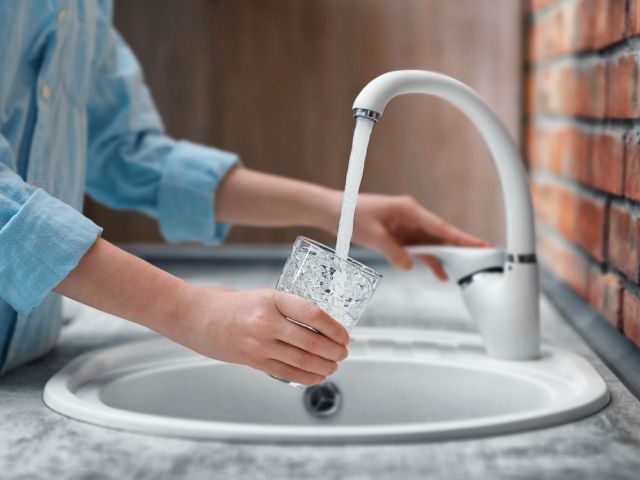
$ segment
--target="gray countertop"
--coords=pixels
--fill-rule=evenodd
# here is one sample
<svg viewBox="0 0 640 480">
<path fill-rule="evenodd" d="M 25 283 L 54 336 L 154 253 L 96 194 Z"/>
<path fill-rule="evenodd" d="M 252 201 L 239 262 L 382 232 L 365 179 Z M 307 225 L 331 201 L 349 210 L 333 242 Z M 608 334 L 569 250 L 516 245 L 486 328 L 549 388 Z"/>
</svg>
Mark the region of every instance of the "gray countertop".
<svg viewBox="0 0 640 480">
<path fill-rule="evenodd" d="M 83 306 L 77 307 L 72 321 L 64 329 L 57 349 L 41 359 L 19 368 L 0 379 L 0 478 L 35 478 L 158 479 L 173 478 L 340 479 L 489 478 L 566 479 L 579 478 L 640 479 L 640 403 L 585 344 L 545 300 L 542 311 L 544 341 L 576 352 L 588 358 L 606 380 L 613 399 L 603 411 L 580 421 L 545 429 L 508 435 L 434 443 L 412 443 L 377 445 L 293 446 L 230 443 L 165 438 L 111 430 L 67 419 L 49 410 L 42 402 L 42 390 L 47 380 L 76 355 L 97 348 L 148 337 L 151 333 L 140 327 Z M 407 326 L 439 329 L 474 330 L 461 305 L 457 289 L 445 285 L 434 285 L 426 271 L 420 268 L 409 274 L 382 268 L 385 279 L 361 324 L 371 326 Z M 163 266 L 179 275 L 201 284 L 220 284 L 243 289 L 274 286 L 280 268 L 278 263 L 244 263 L 183 261 Z"/>
</svg>

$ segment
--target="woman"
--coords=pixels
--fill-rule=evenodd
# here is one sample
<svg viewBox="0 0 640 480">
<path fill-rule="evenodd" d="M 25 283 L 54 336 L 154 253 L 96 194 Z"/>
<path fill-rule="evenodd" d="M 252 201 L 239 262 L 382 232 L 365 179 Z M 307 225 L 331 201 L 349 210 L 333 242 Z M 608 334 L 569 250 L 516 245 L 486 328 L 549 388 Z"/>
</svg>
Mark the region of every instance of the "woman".
<svg viewBox="0 0 640 480">
<path fill-rule="evenodd" d="M 271 290 L 247 291 L 197 287 L 162 271 L 100 238 L 101 228 L 80 213 L 84 193 L 113 208 L 138 210 L 156 218 L 168 242 L 195 241 L 211 244 L 223 241 L 228 223 L 269 226 L 297 225 L 314 226 L 335 234 L 342 192 L 241 168 L 234 153 L 167 138 L 136 59 L 111 23 L 111 1 L 67 0 L 0 0 L 0 279 L 0 364 L 3 372 L 43 354 L 55 344 L 61 326 L 60 294 L 148 327 L 196 351 L 224 361 L 245 364 L 291 381 L 307 384 L 318 383 L 334 371 L 347 354 L 348 334 L 340 324 L 303 299 Z M 380 250 L 394 266 L 407 269 L 412 266 L 404 244 L 432 242 L 479 246 L 485 243 L 453 228 L 409 198 L 375 195 L 360 195 L 353 241 Z M 315 327 L 323 336 L 287 320 L 285 316 Z M 444 274 L 437 263 L 427 260 L 441 278 Z"/>
</svg>

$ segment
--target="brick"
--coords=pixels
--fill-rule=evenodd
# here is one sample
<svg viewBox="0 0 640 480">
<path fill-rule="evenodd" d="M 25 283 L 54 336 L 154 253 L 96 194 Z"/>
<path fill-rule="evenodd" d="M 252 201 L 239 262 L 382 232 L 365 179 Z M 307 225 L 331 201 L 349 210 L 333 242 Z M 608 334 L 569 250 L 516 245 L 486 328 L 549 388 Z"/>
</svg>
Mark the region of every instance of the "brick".
<svg viewBox="0 0 640 480">
<path fill-rule="evenodd" d="M 605 228 L 605 202 L 580 193 L 573 187 L 547 183 L 537 183 L 533 191 L 534 208 L 539 219 L 556 230 L 567 240 L 586 251 L 597 261 L 603 261 L 604 236 Z"/>
<path fill-rule="evenodd" d="M 622 328 L 621 318 L 622 300 L 622 287 L 620 279 L 615 273 L 603 273 L 599 267 L 592 267 L 589 282 L 589 296 L 588 300 L 590 305 L 619 330 Z"/>
<path fill-rule="evenodd" d="M 592 50 L 600 50 L 622 41 L 625 37 L 628 28 L 627 23 L 626 0 L 574 0 L 556 4 L 543 13 L 534 16 L 529 29 L 529 61 L 537 61 L 571 53 Z"/>
<path fill-rule="evenodd" d="M 590 175 L 589 162 L 592 146 L 592 139 L 590 134 L 578 128 L 568 128 L 560 137 L 562 157 L 562 173 L 566 176 L 583 183 L 587 183 Z"/>
<path fill-rule="evenodd" d="M 617 328 L 621 329 L 622 299 L 622 286 L 620 278 L 614 273 L 605 273 L 584 255 L 550 235 L 542 233 L 538 235 L 538 249 L 540 261 L 589 304 Z"/>
<path fill-rule="evenodd" d="M 630 340 L 634 342 L 636 346 L 640 347 L 640 299 L 634 294 L 627 289 L 625 289 L 623 294 L 622 309 L 622 324 L 623 332 Z"/>
<path fill-rule="evenodd" d="M 560 222 L 559 218 L 560 216 L 561 190 L 555 186 L 547 183 L 536 183 L 532 185 L 532 196 L 536 217 L 547 225 L 557 230 Z"/>
<path fill-rule="evenodd" d="M 566 66 L 553 66 L 543 68 L 538 72 L 534 73 L 534 79 L 532 93 L 535 97 L 533 105 L 535 112 L 544 113 L 560 113 L 573 114 L 573 103 L 572 96 L 575 89 L 575 85 L 571 70 Z"/>
<path fill-rule="evenodd" d="M 540 68 L 530 73 L 527 84 L 527 111 L 532 114 L 535 113 L 559 113 L 566 112 L 570 109 L 571 103 L 567 96 L 562 94 L 562 92 L 571 92 L 574 88 L 570 70 L 565 66 L 553 66 Z"/>
<path fill-rule="evenodd" d="M 532 11 L 537 11 L 541 9 L 545 8 L 555 3 L 560 3 L 560 1 L 558 0 L 530 0 L 529 3 L 529 9 Z"/>
<path fill-rule="evenodd" d="M 565 176 L 584 183 L 589 183 L 589 163 L 591 144 L 591 135 L 577 127 L 534 126 L 529 127 L 527 131 L 527 150 L 531 164 L 534 168 Z"/>
<path fill-rule="evenodd" d="M 559 173 L 555 167 L 551 166 L 552 162 L 547 154 L 548 145 L 549 139 L 546 130 L 529 124 L 525 129 L 525 145 L 524 149 L 526 153 L 528 164 L 535 169 L 551 171 L 555 173 Z"/>
<path fill-rule="evenodd" d="M 572 198 L 571 201 L 574 207 L 574 225 L 564 234 L 568 239 L 588 252 L 599 261 L 604 261 L 603 250 L 604 245 L 605 217 L 605 205 L 604 201 L 596 200 L 586 196 L 578 195 L 571 193 Z"/>
<path fill-rule="evenodd" d="M 577 127 L 539 127 L 531 126 L 528 132 L 527 143 L 531 164 L 534 168 L 570 178 L 596 189 L 616 195 L 622 195 L 623 191 L 625 158 L 625 131 L 621 129 L 603 129 L 597 133 L 590 133 Z"/>
<path fill-rule="evenodd" d="M 608 83 L 606 62 L 598 60 L 588 60 L 586 61 L 579 61 L 573 73 L 574 77 L 574 96 L 571 91 L 561 92 L 560 94 L 566 95 L 573 100 L 572 107 L 570 113 L 580 116 L 595 118 L 602 118 L 606 115 L 607 99 L 607 87 Z"/>
<path fill-rule="evenodd" d="M 626 0 L 596 0 L 593 4 L 592 20 L 594 20 L 593 31 L 593 48 L 597 49 L 601 49 L 617 42 L 623 39 L 625 35 L 626 25 Z"/>
<path fill-rule="evenodd" d="M 639 239 L 638 231 L 640 223 L 626 205 L 612 204 L 610 208 L 609 219 L 608 244 L 608 259 L 615 267 L 626 275 L 635 282 L 638 282 L 639 267 L 638 263 L 639 259 L 638 255 Z"/>
<path fill-rule="evenodd" d="M 608 85 L 608 116 L 611 118 L 632 118 L 640 114 L 640 106 L 638 100 L 638 84 L 640 76 L 640 68 L 638 64 L 638 53 L 626 53 L 615 56 L 609 60 L 608 71 L 609 78 Z"/>
<path fill-rule="evenodd" d="M 589 285 L 591 265 L 585 256 L 547 235 L 542 234 L 538 236 L 538 250 L 541 262 L 564 282 L 582 298 L 587 301 L 590 294 Z"/>
<path fill-rule="evenodd" d="M 529 60 L 536 61 L 550 58 L 577 50 L 590 47 L 592 37 L 589 23 L 583 28 L 584 22 L 581 16 L 591 13 L 589 9 L 579 9 L 578 5 L 585 4 L 587 0 L 562 4 L 538 17 L 532 22 L 529 32 Z"/>
<path fill-rule="evenodd" d="M 532 113 L 544 113 L 586 117 L 599 119 L 605 117 L 607 104 L 608 66 L 606 62 L 600 59 L 579 59 L 569 64 L 553 65 L 540 68 L 531 73 L 528 79 L 527 100 L 527 112 Z"/>
<path fill-rule="evenodd" d="M 554 226 L 555 222 L 553 209 L 556 201 L 550 197 L 550 190 L 548 185 L 532 182 L 531 187 L 531 194 L 536 218 L 541 221 L 550 226 Z"/>
<path fill-rule="evenodd" d="M 632 131 L 626 136 L 625 166 L 624 196 L 633 200 L 640 201 L 640 128 Z"/>
<path fill-rule="evenodd" d="M 630 0 L 629 6 L 627 30 L 630 35 L 636 35 L 640 34 L 640 0 Z"/>
<path fill-rule="evenodd" d="M 558 191 L 551 198 L 555 200 L 556 203 L 553 209 L 556 211 L 555 222 L 555 229 L 562 234 L 564 238 L 571 241 L 575 237 L 576 221 L 576 203 L 575 198 L 570 191 L 564 188 L 554 188 Z"/>
<path fill-rule="evenodd" d="M 556 219 L 556 228 L 566 239 L 579 246 L 592 255 L 596 260 L 603 261 L 602 251 L 603 247 L 604 216 L 604 203 L 583 195 L 574 190 L 562 188 L 557 195 L 557 205 L 558 215 Z"/>
<path fill-rule="evenodd" d="M 594 21 L 594 13 L 593 4 L 595 0 L 578 0 L 573 4 L 570 2 L 565 4 L 565 8 L 573 8 L 573 17 L 574 21 L 572 33 L 572 51 L 581 51 L 593 48 L 594 36 L 594 31 L 593 27 Z"/>
<path fill-rule="evenodd" d="M 625 132 L 622 130 L 615 129 L 593 135 L 592 152 L 590 167 L 590 172 L 588 184 L 594 188 L 605 192 L 617 195 L 621 195 L 623 191 L 624 172 Z"/>
</svg>

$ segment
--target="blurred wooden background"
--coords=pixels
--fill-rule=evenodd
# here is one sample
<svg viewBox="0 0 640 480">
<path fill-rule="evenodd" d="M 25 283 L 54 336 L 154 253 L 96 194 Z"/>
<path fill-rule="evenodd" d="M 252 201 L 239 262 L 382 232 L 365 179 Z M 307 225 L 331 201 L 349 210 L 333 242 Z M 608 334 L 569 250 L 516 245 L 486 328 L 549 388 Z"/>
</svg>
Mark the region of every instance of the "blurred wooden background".
<svg viewBox="0 0 640 480">
<path fill-rule="evenodd" d="M 343 188 L 354 123 L 350 110 L 354 97 L 370 79 L 389 70 L 411 68 L 436 70 L 456 77 L 479 91 L 516 136 L 520 136 L 521 4 L 512 0 L 198 0 L 178 2 L 173 0 L 116 0 L 115 22 L 138 56 L 169 134 L 238 152 L 248 167 L 316 182 L 336 188 Z M 485 147 L 476 131 L 457 110 L 437 99 L 412 96 L 393 100 L 372 135 L 362 191 L 412 194 L 430 208 L 456 224 L 493 241 L 503 240 L 503 210 L 496 175 Z M 162 241 L 154 222 L 140 214 L 111 211 L 87 201 L 86 213 L 105 228 L 104 238 L 118 242 Z M 301 229 L 259 229 L 233 228 L 229 242 L 290 242 Z M 314 237 L 327 241 L 326 236 L 313 232 Z"/>
</svg>

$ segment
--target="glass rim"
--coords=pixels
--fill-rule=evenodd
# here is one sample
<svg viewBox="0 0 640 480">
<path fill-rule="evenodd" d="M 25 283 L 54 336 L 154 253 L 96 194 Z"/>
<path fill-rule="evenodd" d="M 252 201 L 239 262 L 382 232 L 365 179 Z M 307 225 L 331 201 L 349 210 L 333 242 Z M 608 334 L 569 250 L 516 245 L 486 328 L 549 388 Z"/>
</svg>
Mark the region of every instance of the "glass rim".
<svg viewBox="0 0 640 480">
<path fill-rule="evenodd" d="M 296 244 L 299 240 L 330 254 L 333 257 L 338 259 L 343 262 L 346 262 L 351 265 L 368 274 L 377 278 L 378 279 L 382 279 L 383 275 L 375 270 L 352 258 L 353 257 L 342 258 L 337 256 L 334 249 L 330 247 L 312 239 L 302 235 L 298 235 L 296 238 Z"/>
</svg>

